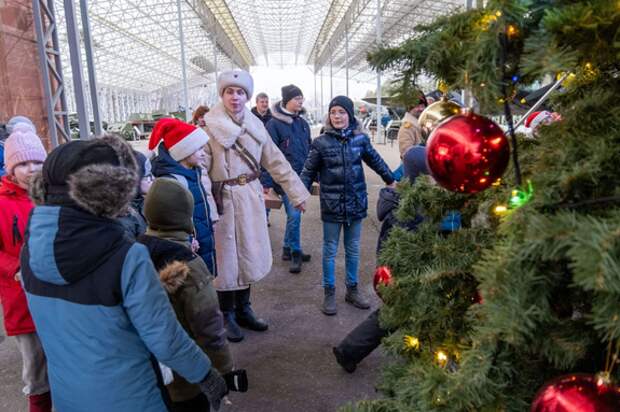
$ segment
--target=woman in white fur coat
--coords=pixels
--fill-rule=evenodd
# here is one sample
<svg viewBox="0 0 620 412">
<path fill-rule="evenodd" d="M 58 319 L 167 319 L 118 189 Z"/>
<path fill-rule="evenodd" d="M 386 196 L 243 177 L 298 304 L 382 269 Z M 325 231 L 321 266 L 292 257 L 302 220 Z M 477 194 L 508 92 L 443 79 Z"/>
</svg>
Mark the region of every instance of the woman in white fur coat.
<svg viewBox="0 0 620 412">
<path fill-rule="evenodd" d="M 250 285 L 260 280 L 272 269 L 272 255 L 266 217 L 264 211 L 263 189 L 259 180 L 260 167 L 264 167 L 272 177 L 284 190 L 296 207 L 303 211 L 305 207 L 305 202 L 310 195 L 279 149 L 275 145 L 261 122 L 245 105 L 253 94 L 253 80 L 249 73 L 239 70 L 223 72 L 218 78 L 217 85 L 221 101 L 204 116 L 206 133 L 211 137 L 206 148 L 207 155 L 204 167 L 209 180 L 205 186 L 211 186 L 214 196 L 209 197 L 211 211 L 218 211 L 218 215 L 212 218 L 218 221 L 215 226 L 215 241 L 218 275 L 214 282 L 224 317 L 229 341 L 239 342 L 244 338 L 240 326 L 264 332 L 268 327 L 267 323 L 255 316 L 250 305 Z"/>
</svg>

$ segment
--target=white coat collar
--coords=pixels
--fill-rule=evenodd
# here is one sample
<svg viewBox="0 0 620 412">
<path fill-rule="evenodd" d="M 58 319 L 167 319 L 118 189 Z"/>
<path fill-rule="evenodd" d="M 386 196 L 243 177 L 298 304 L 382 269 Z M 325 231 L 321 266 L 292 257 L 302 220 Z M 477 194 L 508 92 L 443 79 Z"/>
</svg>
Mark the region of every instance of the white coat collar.
<svg viewBox="0 0 620 412">
<path fill-rule="evenodd" d="M 225 148 L 230 148 L 239 136 L 243 135 L 246 131 L 257 140 L 257 143 L 262 144 L 265 142 L 268 136 L 263 124 L 247 107 L 244 107 L 244 119 L 242 125 L 240 126 L 234 122 L 226 111 L 222 102 L 218 102 L 204 117 L 206 125 L 206 130 L 210 137 L 214 139 Z"/>
</svg>

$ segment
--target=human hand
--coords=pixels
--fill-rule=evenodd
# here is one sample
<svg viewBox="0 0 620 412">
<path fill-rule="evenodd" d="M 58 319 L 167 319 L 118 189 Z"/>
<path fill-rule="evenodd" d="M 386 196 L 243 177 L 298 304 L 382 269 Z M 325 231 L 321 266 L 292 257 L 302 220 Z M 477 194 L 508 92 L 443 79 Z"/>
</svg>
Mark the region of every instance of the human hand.
<svg viewBox="0 0 620 412">
<path fill-rule="evenodd" d="M 269 193 L 270 189 L 271 188 L 265 187 L 263 187 L 263 194 L 265 194 L 265 195 Z"/>
<path fill-rule="evenodd" d="M 215 368 L 211 368 L 211 370 L 203 381 L 199 383 L 200 389 L 208 399 L 209 403 L 214 410 L 219 410 L 221 401 L 229 392 L 226 382 L 219 372 Z"/>
<path fill-rule="evenodd" d="M 390 184 L 386 184 L 386 187 L 391 188 L 396 188 L 396 181 L 394 181 Z"/>
<path fill-rule="evenodd" d="M 300 205 L 295 206 L 295 208 L 303 213 L 305 213 L 306 209 L 306 203 L 305 201 L 299 204 Z"/>
<path fill-rule="evenodd" d="M 192 238 L 191 243 L 191 248 L 192 252 L 196 253 L 199 250 L 200 246 L 199 242 L 194 238 Z"/>
</svg>

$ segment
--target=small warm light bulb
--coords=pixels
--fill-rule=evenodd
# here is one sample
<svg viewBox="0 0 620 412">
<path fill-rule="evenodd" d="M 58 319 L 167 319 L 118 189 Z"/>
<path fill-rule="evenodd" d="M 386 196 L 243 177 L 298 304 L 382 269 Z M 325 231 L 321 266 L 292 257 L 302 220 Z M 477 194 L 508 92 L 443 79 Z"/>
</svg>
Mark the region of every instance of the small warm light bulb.
<svg viewBox="0 0 620 412">
<path fill-rule="evenodd" d="M 498 17 L 501 17 L 502 16 L 502 12 L 500 11 L 498 11 L 494 14 Z"/>
<path fill-rule="evenodd" d="M 501 178 L 499 178 L 494 182 L 493 181 L 492 186 L 496 186 L 496 187 L 501 185 Z"/>
<path fill-rule="evenodd" d="M 506 213 L 508 209 L 507 210 L 507 206 L 503 205 L 499 205 L 494 208 L 494 210 L 495 214 L 500 215 Z"/>
<path fill-rule="evenodd" d="M 444 364 L 447 362 L 448 358 L 448 357 L 443 351 L 439 351 L 436 353 L 436 357 L 438 361 L 440 364 Z"/>
<path fill-rule="evenodd" d="M 514 36 L 516 35 L 518 31 L 516 27 L 515 26 L 511 24 L 512 25 L 508 25 L 507 30 L 508 35 L 510 36 Z"/>
<path fill-rule="evenodd" d="M 409 349 L 419 350 L 420 348 L 420 343 L 418 338 L 409 335 L 405 335 L 404 340 L 405 346 Z"/>
</svg>

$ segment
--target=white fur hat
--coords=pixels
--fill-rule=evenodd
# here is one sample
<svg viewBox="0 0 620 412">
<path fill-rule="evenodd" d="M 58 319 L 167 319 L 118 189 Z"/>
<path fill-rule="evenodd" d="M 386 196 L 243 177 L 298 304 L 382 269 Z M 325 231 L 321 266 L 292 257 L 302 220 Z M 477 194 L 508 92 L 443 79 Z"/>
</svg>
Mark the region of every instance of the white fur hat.
<svg viewBox="0 0 620 412">
<path fill-rule="evenodd" d="M 230 86 L 239 87 L 245 90 L 248 100 L 252 97 L 253 91 L 253 79 L 250 74 L 246 71 L 242 70 L 230 70 L 222 72 L 218 77 L 217 82 L 218 91 L 220 98 L 223 94 L 225 88 Z"/>
</svg>

